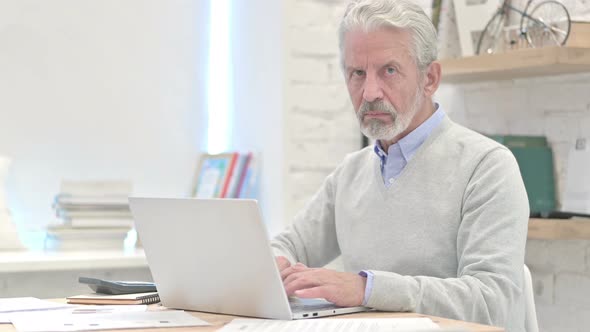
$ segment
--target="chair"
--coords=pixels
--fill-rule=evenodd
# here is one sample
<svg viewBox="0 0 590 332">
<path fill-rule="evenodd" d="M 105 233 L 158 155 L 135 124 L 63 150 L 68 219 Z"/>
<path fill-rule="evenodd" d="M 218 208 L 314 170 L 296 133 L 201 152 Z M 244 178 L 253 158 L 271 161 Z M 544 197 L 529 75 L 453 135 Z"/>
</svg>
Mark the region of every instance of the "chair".
<svg viewBox="0 0 590 332">
<path fill-rule="evenodd" d="M 529 268 L 524 264 L 524 286 L 525 308 L 525 332 L 539 332 L 539 329 L 537 320 L 536 309 L 534 299 L 534 293 L 533 289 L 532 278 Z"/>
</svg>

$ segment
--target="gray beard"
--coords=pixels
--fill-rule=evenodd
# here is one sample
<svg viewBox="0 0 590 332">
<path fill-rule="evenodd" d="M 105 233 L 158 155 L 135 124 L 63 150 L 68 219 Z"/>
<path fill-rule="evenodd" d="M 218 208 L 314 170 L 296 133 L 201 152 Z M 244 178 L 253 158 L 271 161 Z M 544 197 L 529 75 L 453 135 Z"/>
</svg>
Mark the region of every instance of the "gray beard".
<svg viewBox="0 0 590 332">
<path fill-rule="evenodd" d="M 405 131 L 409 126 L 412 120 L 420 108 L 422 101 L 419 95 L 420 88 L 418 88 L 415 94 L 413 103 L 408 113 L 402 115 L 390 104 L 382 101 L 371 103 L 363 103 L 358 114 L 361 132 L 370 139 L 390 141 Z M 388 112 L 391 115 L 392 119 L 390 125 L 378 119 L 371 119 L 367 121 L 364 120 L 365 113 L 371 110 L 375 110 Z"/>
</svg>

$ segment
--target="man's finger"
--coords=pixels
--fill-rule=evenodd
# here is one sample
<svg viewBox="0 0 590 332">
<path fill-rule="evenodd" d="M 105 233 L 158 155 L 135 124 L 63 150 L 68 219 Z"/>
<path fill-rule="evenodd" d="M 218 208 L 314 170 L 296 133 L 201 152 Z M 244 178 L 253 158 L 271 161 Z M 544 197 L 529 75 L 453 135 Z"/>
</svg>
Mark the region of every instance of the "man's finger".
<svg viewBox="0 0 590 332">
<path fill-rule="evenodd" d="M 309 269 L 308 267 L 301 263 L 297 263 L 297 264 L 290 266 L 287 268 L 281 271 L 281 277 L 283 281 L 290 275 L 294 273 L 301 272 Z"/>
<path fill-rule="evenodd" d="M 284 273 L 282 273 L 283 280 L 283 284 L 286 285 L 291 282 L 295 279 L 300 277 L 304 274 L 306 275 L 311 274 L 315 275 L 319 273 L 319 269 L 314 269 L 305 267 L 297 266 L 292 266 L 284 271 Z M 309 278 L 314 278 L 319 279 L 316 277 L 311 277 Z"/>
<path fill-rule="evenodd" d="M 318 281 L 314 278 L 312 274 L 308 273 L 297 273 L 292 275 L 293 277 L 289 282 L 285 282 L 284 285 L 286 293 L 290 296 L 294 294 L 298 290 L 310 288 L 319 286 Z"/>
<path fill-rule="evenodd" d="M 291 266 L 291 264 L 288 259 L 283 256 L 278 256 L 277 258 L 276 256 L 276 261 L 279 271 L 282 271 L 287 268 Z"/>
<path fill-rule="evenodd" d="M 329 299 L 333 297 L 333 295 L 330 291 L 330 287 L 325 285 L 323 285 L 319 286 L 296 290 L 294 293 L 295 296 L 303 298 L 323 298 L 329 301 Z"/>
</svg>

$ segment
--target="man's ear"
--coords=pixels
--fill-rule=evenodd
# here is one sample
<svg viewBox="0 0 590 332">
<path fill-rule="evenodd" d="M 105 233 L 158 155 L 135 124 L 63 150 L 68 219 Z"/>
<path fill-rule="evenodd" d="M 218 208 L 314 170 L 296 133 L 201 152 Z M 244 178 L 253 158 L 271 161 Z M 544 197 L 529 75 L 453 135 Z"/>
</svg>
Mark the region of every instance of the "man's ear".
<svg viewBox="0 0 590 332">
<path fill-rule="evenodd" d="M 432 97 L 438 88 L 440 83 L 441 77 L 441 66 L 439 62 L 435 61 L 428 65 L 425 75 L 424 94 L 429 97 Z"/>
</svg>

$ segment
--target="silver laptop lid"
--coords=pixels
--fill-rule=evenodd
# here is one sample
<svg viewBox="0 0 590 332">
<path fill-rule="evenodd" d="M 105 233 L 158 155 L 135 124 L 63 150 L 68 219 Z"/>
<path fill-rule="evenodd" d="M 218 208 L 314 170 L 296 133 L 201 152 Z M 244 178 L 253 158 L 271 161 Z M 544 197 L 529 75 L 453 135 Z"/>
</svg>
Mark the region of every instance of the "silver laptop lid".
<svg viewBox="0 0 590 332">
<path fill-rule="evenodd" d="M 148 263 L 163 305 L 171 308 L 277 319 L 292 319 L 292 314 L 269 243 L 256 200 L 220 199 L 207 199 L 147 198 L 133 197 L 129 199 L 138 235 L 143 245 Z"/>
</svg>

